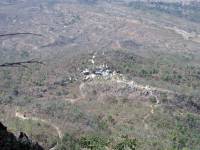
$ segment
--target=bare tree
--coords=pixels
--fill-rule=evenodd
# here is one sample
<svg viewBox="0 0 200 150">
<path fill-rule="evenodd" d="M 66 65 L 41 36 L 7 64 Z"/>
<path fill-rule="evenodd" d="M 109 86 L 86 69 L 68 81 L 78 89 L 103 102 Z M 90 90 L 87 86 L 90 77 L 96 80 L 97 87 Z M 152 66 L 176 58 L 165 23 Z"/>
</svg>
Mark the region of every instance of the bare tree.
<svg viewBox="0 0 200 150">
<path fill-rule="evenodd" d="M 6 63 L 0 64 L 0 67 L 18 67 L 22 66 L 23 67 L 28 68 L 27 64 L 40 64 L 44 65 L 44 63 L 43 62 L 36 59 L 31 59 L 33 60 L 22 61 L 16 62 Z"/>
<path fill-rule="evenodd" d="M 4 34 L 0 34 L 0 37 L 9 36 L 23 35 L 27 35 L 40 36 L 44 36 L 41 34 L 39 34 L 27 32 L 19 32 L 17 33 L 10 33 Z"/>
</svg>

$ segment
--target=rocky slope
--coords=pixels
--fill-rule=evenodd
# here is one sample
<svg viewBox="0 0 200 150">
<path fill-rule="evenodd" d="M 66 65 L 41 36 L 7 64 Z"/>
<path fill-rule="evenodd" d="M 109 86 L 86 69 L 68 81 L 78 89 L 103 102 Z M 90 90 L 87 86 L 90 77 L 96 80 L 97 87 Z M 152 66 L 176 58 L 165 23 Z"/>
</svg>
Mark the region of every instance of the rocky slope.
<svg viewBox="0 0 200 150">
<path fill-rule="evenodd" d="M 7 130 L 7 126 L 6 128 L 0 121 L 0 146 L 1 150 L 43 150 L 43 148 L 37 143 L 32 142 L 28 137 L 26 134 L 21 132 L 19 135 L 19 137 L 17 137 L 12 133 Z"/>
</svg>

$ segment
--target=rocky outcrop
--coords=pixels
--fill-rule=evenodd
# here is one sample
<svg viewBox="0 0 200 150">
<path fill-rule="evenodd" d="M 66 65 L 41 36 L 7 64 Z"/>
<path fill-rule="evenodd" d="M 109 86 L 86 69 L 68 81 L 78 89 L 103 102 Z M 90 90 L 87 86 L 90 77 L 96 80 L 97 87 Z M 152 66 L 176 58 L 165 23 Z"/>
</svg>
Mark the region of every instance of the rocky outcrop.
<svg viewBox="0 0 200 150">
<path fill-rule="evenodd" d="M 12 133 L 7 130 L 7 126 L 6 128 L 0 121 L 0 149 L 3 150 L 43 150 L 43 148 L 37 143 L 32 142 L 25 133 L 21 132 L 20 133 L 19 137 L 17 137 Z"/>
</svg>

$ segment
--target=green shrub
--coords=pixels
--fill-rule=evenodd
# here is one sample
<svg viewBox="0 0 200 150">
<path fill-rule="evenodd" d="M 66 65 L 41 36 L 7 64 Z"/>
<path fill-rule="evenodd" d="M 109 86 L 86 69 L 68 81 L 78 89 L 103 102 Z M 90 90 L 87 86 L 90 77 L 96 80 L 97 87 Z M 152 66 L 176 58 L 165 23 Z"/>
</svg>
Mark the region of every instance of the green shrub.
<svg viewBox="0 0 200 150">
<path fill-rule="evenodd" d="M 125 140 L 120 143 L 116 145 L 114 149 L 117 150 L 136 150 L 136 139 L 130 139 L 126 138 Z"/>
<path fill-rule="evenodd" d="M 197 117 L 191 114 L 187 114 L 184 118 L 179 118 L 176 120 L 176 124 L 174 129 L 171 132 L 170 137 L 173 144 L 172 145 L 175 150 L 184 149 L 188 149 L 186 148 L 193 149 L 199 149 L 199 144 L 200 140 L 199 129 L 200 121 L 199 117 Z"/>
<path fill-rule="evenodd" d="M 108 147 L 109 141 L 109 140 L 105 138 L 97 136 L 87 136 L 89 137 L 85 137 L 81 138 L 80 143 L 82 148 L 85 148 L 93 150 L 106 150 L 107 145 Z"/>
<path fill-rule="evenodd" d="M 67 133 L 66 132 L 62 140 L 61 144 L 59 148 L 59 150 L 80 150 L 80 148 L 79 141 L 77 140 L 72 136 Z"/>
<path fill-rule="evenodd" d="M 149 99 L 151 103 L 155 104 L 157 101 L 155 96 L 151 96 Z"/>
</svg>

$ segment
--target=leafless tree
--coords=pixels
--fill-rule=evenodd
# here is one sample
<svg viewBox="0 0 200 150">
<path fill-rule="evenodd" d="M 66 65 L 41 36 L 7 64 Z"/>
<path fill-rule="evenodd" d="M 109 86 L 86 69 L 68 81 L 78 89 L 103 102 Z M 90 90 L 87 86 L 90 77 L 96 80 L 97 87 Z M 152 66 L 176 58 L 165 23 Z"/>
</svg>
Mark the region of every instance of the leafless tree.
<svg viewBox="0 0 200 150">
<path fill-rule="evenodd" d="M 27 68 L 29 67 L 26 65 L 31 64 L 40 64 L 44 65 L 44 63 L 43 62 L 38 60 L 39 59 L 31 59 L 33 60 L 21 61 L 16 62 L 6 63 L 0 64 L 0 67 L 21 67 L 19 66 Z"/>
</svg>

